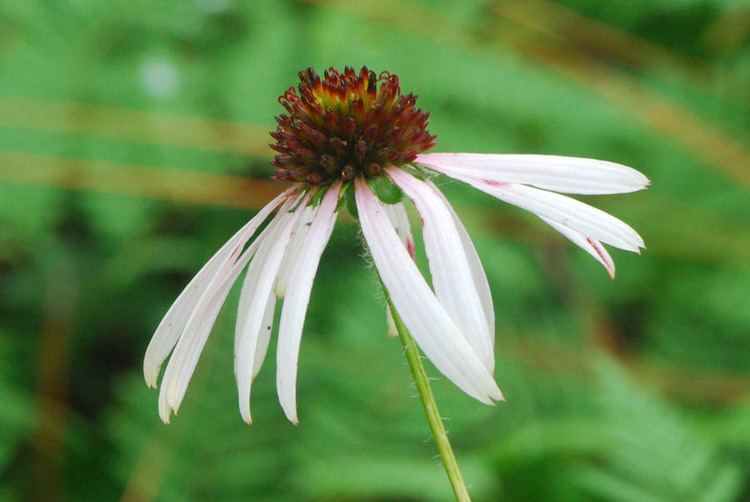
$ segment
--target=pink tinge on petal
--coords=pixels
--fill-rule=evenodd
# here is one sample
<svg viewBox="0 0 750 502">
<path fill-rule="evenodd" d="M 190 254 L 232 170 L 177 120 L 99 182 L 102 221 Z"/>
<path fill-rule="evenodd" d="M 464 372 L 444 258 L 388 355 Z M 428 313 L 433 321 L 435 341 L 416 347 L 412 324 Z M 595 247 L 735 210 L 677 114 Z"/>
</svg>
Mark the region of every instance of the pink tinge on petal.
<svg viewBox="0 0 750 502">
<path fill-rule="evenodd" d="M 481 181 L 486 184 L 491 186 L 498 187 L 503 187 L 508 186 L 511 184 L 510 183 L 495 181 L 494 180 L 482 179 Z"/>
<path fill-rule="evenodd" d="M 240 255 L 242 251 L 244 248 L 245 242 L 241 242 L 233 249 L 230 255 L 230 260 L 231 262 L 235 262 Z"/>
<path fill-rule="evenodd" d="M 601 244 L 600 242 L 593 239 L 589 237 L 586 237 L 586 241 L 590 244 L 605 265 L 608 270 L 614 271 L 614 264 L 610 256 Z M 613 271 L 610 275 L 614 276 Z"/>
<path fill-rule="evenodd" d="M 615 275 L 615 265 L 611 257 L 601 242 L 574 230 L 558 222 L 542 217 L 541 219 L 547 223 L 553 228 L 589 254 L 603 265 L 611 278 L 614 279 Z"/>
<path fill-rule="evenodd" d="M 412 259 L 415 259 L 416 255 L 415 244 L 413 240 L 412 239 L 408 239 L 406 245 L 407 250 L 409 254 Z"/>
<path fill-rule="evenodd" d="M 416 256 L 415 250 L 415 246 L 407 213 L 403 203 L 398 203 L 393 205 L 384 205 L 383 208 L 391 221 L 398 235 L 413 258 Z"/>
<path fill-rule="evenodd" d="M 603 211 L 570 197 L 549 191 L 518 184 L 510 184 L 498 186 L 488 184 L 482 179 L 476 179 L 464 176 L 453 177 L 508 203 L 531 212 L 541 218 L 557 222 L 577 232 L 621 249 L 638 253 L 641 248 L 645 247 L 642 239 L 634 229 L 619 219 Z"/>
</svg>

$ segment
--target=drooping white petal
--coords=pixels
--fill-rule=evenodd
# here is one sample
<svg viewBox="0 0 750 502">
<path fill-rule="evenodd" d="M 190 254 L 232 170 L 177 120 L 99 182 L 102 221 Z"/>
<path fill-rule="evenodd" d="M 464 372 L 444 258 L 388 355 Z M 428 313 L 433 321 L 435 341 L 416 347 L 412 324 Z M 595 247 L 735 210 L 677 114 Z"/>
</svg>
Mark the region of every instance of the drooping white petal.
<svg viewBox="0 0 750 502">
<path fill-rule="evenodd" d="M 248 425 L 252 421 L 250 411 L 250 395 L 252 380 L 256 372 L 254 367 L 257 357 L 259 336 L 267 309 L 269 297 L 273 295 L 273 288 L 290 239 L 291 232 L 302 214 L 306 203 L 309 199 L 309 193 L 300 202 L 290 209 L 280 212 L 276 226 L 263 241 L 256 257 L 250 264 L 241 295 L 240 308 L 243 308 L 242 320 L 238 320 L 235 344 L 235 374 L 237 379 L 239 407 L 243 419 Z"/>
<path fill-rule="evenodd" d="M 293 264 L 292 265 L 281 314 L 277 350 L 277 390 L 280 403 L 288 419 L 294 424 L 298 423 L 296 404 L 296 386 L 299 350 L 304 323 L 314 280 L 322 254 L 328 242 L 336 221 L 336 209 L 341 184 L 335 183 L 327 191 L 319 206 L 318 210 Z"/>
<path fill-rule="evenodd" d="M 164 374 L 159 399 L 159 409 L 161 418 L 165 423 L 169 423 L 171 411 L 177 412 L 180 406 L 201 353 L 218 314 L 233 284 L 257 248 L 257 239 L 235 260 L 225 264 L 219 271 L 206 289 L 189 317 L 184 330 L 175 347 Z"/>
<path fill-rule="evenodd" d="M 608 252 L 600 242 L 571 229 L 552 220 L 545 218 L 540 218 L 570 240 L 575 244 L 583 249 L 603 265 L 612 279 L 615 279 L 615 264 Z"/>
<path fill-rule="evenodd" d="M 591 238 L 621 249 L 638 253 L 640 249 L 645 247 L 642 239 L 632 227 L 605 212 L 574 199 L 563 195 L 522 185 L 498 183 L 463 177 L 455 177 L 478 189 L 509 203 L 531 212 L 542 218 L 546 218 L 566 226 Z"/>
<path fill-rule="evenodd" d="M 303 212 L 292 233 L 287 252 L 282 262 L 274 291 L 277 297 L 282 298 L 285 294 L 286 286 L 291 270 L 292 265 L 295 261 L 305 239 L 318 208 L 312 205 L 301 209 Z"/>
<path fill-rule="evenodd" d="M 383 206 L 384 209 L 395 229 L 397 234 L 406 248 L 410 256 L 414 259 L 416 254 L 415 245 L 407 213 L 403 203 L 398 203 L 391 205 L 387 204 Z M 386 305 L 387 336 L 394 338 L 398 336 L 398 334 L 390 308 Z"/>
<path fill-rule="evenodd" d="M 466 255 L 475 285 L 481 301 L 482 307 L 486 317 L 489 331 L 493 346 L 495 337 L 495 313 L 489 283 L 477 252 L 469 235 L 455 211 L 443 194 L 430 180 L 428 184 L 432 186 L 436 194 L 439 195 L 452 215 L 456 228 L 459 233 Z"/>
<path fill-rule="evenodd" d="M 490 405 L 493 399 L 502 400 L 502 395 L 488 370 L 468 343 L 429 287 L 400 241 L 381 204 L 371 192 L 363 179 L 355 179 L 356 202 L 362 230 L 377 270 L 395 308 L 418 345 L 441 372 L 469 395 Z"/>
<path fill-rule="evenodd" d="M 399 168 L 388 168 L 387 173 L 414 203 L 423 221 L 423 236 L 435 293 L 440 302 L 490 373 L 494 370 L 494 359 L 493 342 L 482 303 L 476 285 L 464 244 L 454 219 L 443 198 L 437 194 L 434 186 L 421 181 Z"/>
<path fill-rule="evenodd" d="M 299 202 L 290 198 L 280 209 L 277 215 L 266 227 L 257 239 L 259 245 L 253 260 L 248 268 L 242 285 L 235 324 L 235 334 L 234 353 L 237 354 L 239 345 L 251 303 L 256 300 L 254 293 L 260 274 L 263 270 L 263 264 L 272 248 L 280 229 L 294 216 L 290 210 Z"/>
<path fill-rule="evenodd" d="M 276 304 L 277 302 L 275 295 L 270 295 L 263 319 L 260 332 L 259 332 L 255 358 L 253 366 L 253 379 L 256 377 L 260 370 L 268 350 L 272 331 Z"/>
<path fill-rule="evenodd" d="M 463 176 L 503 183 L 514 183 L 532 185 L 543 189 L 566 193 L 581 194 L 607 194 L 632 192 L 646 188 L 650 183 L 648 179 L 638 171 L 629 167 L 611 162 L 584 158 L 544 155 L 448 153 L 428 153 L 418 155 L 416 162 L 450 176 Z"/>
<path fill-rule="evenodd" d="M 391 221 L 398 235 L 412 258 L 415 258 L 415 245 L 407 213 L 403 203 L 398 203 L 392 205 L 388 204 L 384 205 L 383 208 Z"/>
<path fill-rule="evenodd" d="M 259 211 L 257 215 L 244 226 L 222 246 L 194 277 L 181 293 L 167 312 L 157 328 L 148 346 L 144 359 L 144 375 L 147 385 L 156 388 L 159 371 L 162 364 L 174 347 L 183 331 L 190 313 L 194 310 L 199 299 L 218 272 L 227 262 L 234 251 L 238 248 L 242 248 L 257 229 L 278 206 L 282 202 L 287 199 L 293 189 L 289 189 L 277 197 Z"/>
</svg>

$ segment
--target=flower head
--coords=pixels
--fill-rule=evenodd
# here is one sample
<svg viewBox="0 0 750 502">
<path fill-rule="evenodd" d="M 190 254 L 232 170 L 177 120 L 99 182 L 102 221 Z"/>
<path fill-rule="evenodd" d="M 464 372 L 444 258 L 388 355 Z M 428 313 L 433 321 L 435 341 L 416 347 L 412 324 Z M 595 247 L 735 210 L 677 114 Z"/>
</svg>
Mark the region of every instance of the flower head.
<svg viewBox="0 0 750 502">
<path fill-rule="evenodd" d="M 401 166 L 415 160 L 416 155 L 434 146 L 435 137 L 427 131 L 428 114 L 415 106 L 417 98 L 414 94 L 401 95 L 398 76 L 384 72 L 377 76 L 365 66 L 358 72 L 348 66 L 342 74 L 333 68 L 326 71 L 322 80 L 312 68 L 299 73 L 300 83 L 296 91 L 292 86 L 278 99 L 288 113 L 277 117 L 278 128 L 270 134 L 277 142 L 270 146 L 278 152 L 273 162 L 277 170 L 276 179 L 305 183 L 309 185 L 325 185 L 338 179 L 352 180 L 358 175 L 381 176 L 387 166 Z"/>
<path fill-rule="evenodd" d="M 349 67 L 342 73 L 330 68 L 321 79 L 311 68 L 300 73 L 299 91 L 291 88 L 278 99 L 288 113 L 277 117 L 278 127 L 271 135 L 274 139 L 276 178 L 293 184 L 261 210 L 208 261 L 178 297 L 156 330 L 145 356 L 144 373 L 149 386 L 156 386 L 162 363 L 169 357 L 159 397 L 159 413 L 165 422 L 178 410 L 209 333 L 232 286 L 244 270 L 235 331 L 235 372 L 239 393 L 239 408 L 244 421 L 251 422 L 250 397 L 252 383 L 266 357 L 277 301 L 282 301 L 276 357 L 277 389 L 282 407 L 290 421 L 297 423 L 296 396 L 297 361 L 307 307 L 319 262 L 345 197 L 358 220 L 373 262 L 395 310 L 421 349 L 442 373 L 466 393 L 487 405 L 503 397 L 493 378 L 495 323 L 490 288 L 478 255 L 458 216 L 431 179 L 440 174 L 459 180 L 508 203 L 530 211 L 598 260 L 614 278 L 615 265 L 603 244 L 634 252 L 645 246 L 638 233 L 619 219 L 560 193 L 603 194 L 632 192 L 648 187 L 648 180 L 634 169 L 606 161 L 558 156 L 455 153 L 424 153 L 436 143 L 428 131 L 428 114 L 415 107 L 417 98 L 413 94 L 401 95 L 397 76 L 384 72 L 377 76 L 364 66 L 358 73 Z M 414 242 L 404 205 L 404 194 L 419 212 L 432 283 L 428 283 L 414 263 Z M 383 193 L 383 182 L 397 192 Z"/>
</svg>

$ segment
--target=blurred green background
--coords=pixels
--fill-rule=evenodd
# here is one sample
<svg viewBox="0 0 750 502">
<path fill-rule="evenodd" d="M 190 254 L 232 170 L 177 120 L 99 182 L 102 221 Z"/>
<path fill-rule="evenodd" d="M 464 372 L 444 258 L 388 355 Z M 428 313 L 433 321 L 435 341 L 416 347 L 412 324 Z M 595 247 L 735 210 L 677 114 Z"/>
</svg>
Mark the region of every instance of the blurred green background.
<svg viewBox="0 0 750 502">
<path fill-rule="evenodd" d="M 472 400 L 443 379 L 435 381 L 436 395 L 475 500 L 729 501 L 750 500 L 750 6 L 743 0 L 661 0 L 461 1 L 454 0 L 276 1 L 188 0 L 182 1 L 0 0 L 0 500 L 308 500 L 437 501 L 451 498 L 398 342 L 385 336 L 384 307 L 351 219 L 341 220 L 323 260 L 313 294 L 300 356 L 298 428 L 287 423 L 275 398 L 274 359 L 270 357 L 253 390 L 254 426 L 245 426 L 239 416 L 231 367 L 236 292 L 220 317 L 179 415 L 169 427 L 157 419 L 157 395 L 142 382 L 141 360 L 150 336 L 171 302 L 204 261 L 281 187 L 272 182 L 268 132 L 281 108 L 275 100 L 305 67 L 362 66 L 399 73 L 404 90 L 418 93 L 443 151 L 545 153 L 602 158 L 634 166 L 652 178 L 652 190 L 631 195 L 586 199 L 635 226 L 649 246 L 642 256 L 613 251 L 619 278 L 611 282 L 600 265 L 533 217 L 456 183 L 440 180 L 474 238 L 492 286 L 497 316 L 497 379 L 509 401 L 490 409 Z"/>
</svg>

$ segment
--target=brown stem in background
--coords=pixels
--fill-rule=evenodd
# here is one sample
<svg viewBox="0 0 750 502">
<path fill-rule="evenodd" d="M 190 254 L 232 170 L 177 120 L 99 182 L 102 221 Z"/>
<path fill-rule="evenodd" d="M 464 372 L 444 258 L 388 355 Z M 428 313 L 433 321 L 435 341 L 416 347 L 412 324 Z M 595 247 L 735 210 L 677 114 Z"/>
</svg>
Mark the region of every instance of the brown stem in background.
<svg viewBox="0 0 750 502">
<path fill-rule="evenodd" d="M 52 157 L 23 153 L 0 152 L 0 181 L 27 185 L 46 186 L 70 190 L 100 192 L 182 202 L 248 209 L 259 209 L 288 186 L 283 183 L 253 179 L 243 176 L 178 169 L 164 168 L 81 159 Z"/>
<path fill-rule="evenodd" d="M 70 134 L 80 134 L 112 139 L 181 147 L 237 154 L 242 156 L 265 154 L 269 152 L 268 144 L 270 127 L 185 115 L 179 115 L 153 111 L 144 111 L 112 106 L 93 105 L 80 102 L 49 101 L 27 98 L 13 98 L 0 95 L 0 126 Z"/>
<path fill-rule="evenodd" d="M 77 281 L 73 268 L 63 260 L 58 260 L 50 269 L 47 276 L 43 315 L 39 340 L 38 405 L 37 429 L 33 439 L 32 470 L 33 491 L 35 500 L 51 501 L 63 499 L 64 491 L 63 483 L 64 439 L 66 434 L 68 407 L 68 388 L 70 344 L 73 331 L 72 326 L 77 293 Z"/>
</svg>

